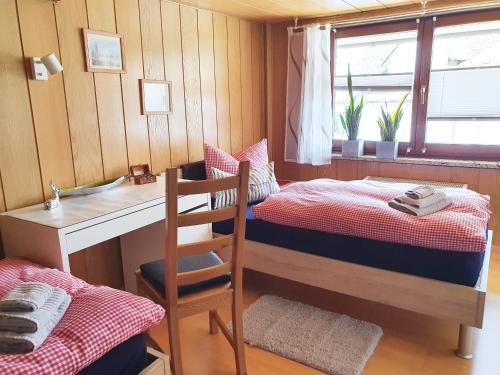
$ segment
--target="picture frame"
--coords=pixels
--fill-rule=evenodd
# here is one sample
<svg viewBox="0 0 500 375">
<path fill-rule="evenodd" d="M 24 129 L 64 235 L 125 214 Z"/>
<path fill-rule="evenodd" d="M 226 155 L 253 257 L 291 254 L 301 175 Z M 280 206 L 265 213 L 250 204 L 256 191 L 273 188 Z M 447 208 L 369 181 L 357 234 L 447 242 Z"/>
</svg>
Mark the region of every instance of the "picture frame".
<svg viewBox="0 0 500 375">
<path fill-rule="evenodd" d="M 167 80 L 156 80 L 140 79 L 141 97 L 141 106 L 143 115 L 150 115 L 161 114 L 163 115 L 172 113 L 172 82 Z"/>
<path fill-rule="evenodd" d="M 125 57 L 124 50 L 123 35 L 108 32 L 98 31 L 82 28 L 86 61 L 86 68 L 87 72 L 116 73 L 126 73 Z"/>
</svg>

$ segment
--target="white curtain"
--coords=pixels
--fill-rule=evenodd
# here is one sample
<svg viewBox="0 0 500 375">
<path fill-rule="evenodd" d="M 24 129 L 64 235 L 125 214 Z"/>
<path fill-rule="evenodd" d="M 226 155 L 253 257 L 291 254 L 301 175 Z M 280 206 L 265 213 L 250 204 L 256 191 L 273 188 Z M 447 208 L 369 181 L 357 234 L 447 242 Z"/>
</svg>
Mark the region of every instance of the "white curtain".
<svg viewBox="0 0 500 375">
<path fill-rule="evenodd" d="M 333 131 L 333 118 L 330 61 L 330 38 L 331 28 L 327 26 L 321 29 L 319 25 L 308 25 L 303 33 L 297 33 L 289 28 L 288 55 L 287 100 L 287 119 L 285 139 L 285 160 L 303 164 L 322 165 L 331 163 L 331 154 Z"/>
</svg>

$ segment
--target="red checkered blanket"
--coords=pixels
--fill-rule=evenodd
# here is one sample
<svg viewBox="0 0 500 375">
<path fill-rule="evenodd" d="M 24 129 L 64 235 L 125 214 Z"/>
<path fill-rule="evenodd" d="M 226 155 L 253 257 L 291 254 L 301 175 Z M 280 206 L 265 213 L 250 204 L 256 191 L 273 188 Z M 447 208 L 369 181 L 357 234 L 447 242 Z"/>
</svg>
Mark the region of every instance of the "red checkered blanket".
<svg viewBox="0 0 500 375">
<path fill-rule="evenodd" d="M 117 345 L 159 323 L 165 314 L 163 308 L 144 298 L 103 286 L 95 287 L 69 274 L 53 269 L 49 269 L 26 261 L 5 259 L 0 261 L 0 298 L 22 281 L 43 282 L 63 289 L 72 296 L 72 302 L 63 318 L 41 347 L 29 354 L 17 355 L 0 355 L 0 374 L 37 374 L 75 374 L 105 354 Z"/>
<path fill-rule="evenodd" d="M 403 213 L 389 207 L 388 202 L 415 186 L 410 184 L 391 184 L 369 181 L 356 181 L 344 182 L 327 179 L 318 179 L 306 182 L 298 182 L 287 186 L 280 192 L 269 197 L 263 202 L 253 207 L 254 216 L 258 219 L 284 225 L 350 236 L 436 249 L 469 252 L 480 252 L 485 249 L 487 224 L 491 213 L 489 209 L 489 197 L 466 189 L 450 188 L 441 189 L 453 200 L 452 204 L 443 210 L 427 216 L 417 217 Z"/>
</svg>

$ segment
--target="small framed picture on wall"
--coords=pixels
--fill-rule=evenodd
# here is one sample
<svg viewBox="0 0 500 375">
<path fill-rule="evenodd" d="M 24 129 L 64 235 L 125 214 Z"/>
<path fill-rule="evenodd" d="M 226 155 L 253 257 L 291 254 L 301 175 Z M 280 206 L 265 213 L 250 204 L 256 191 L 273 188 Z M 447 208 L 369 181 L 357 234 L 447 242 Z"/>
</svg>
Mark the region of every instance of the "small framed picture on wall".
<svg viewBox="0 0 500 375">
<path fill-rule="evenodd" d="M 125 65 L 123 39 L 122 35 L 112 33 L 83 29 L 83 35 L 85 50 L 87 72 L 126 73 Z"/>
<path fill-rule="evenodd" d="M 161 114 L 168 114 L 172 113 L 171 85 L 172 85 L 171 81 L 157 80 L 151 80 L 141 79 L 140 82 L 142 102 L 142 115 Z"/>
</svg>

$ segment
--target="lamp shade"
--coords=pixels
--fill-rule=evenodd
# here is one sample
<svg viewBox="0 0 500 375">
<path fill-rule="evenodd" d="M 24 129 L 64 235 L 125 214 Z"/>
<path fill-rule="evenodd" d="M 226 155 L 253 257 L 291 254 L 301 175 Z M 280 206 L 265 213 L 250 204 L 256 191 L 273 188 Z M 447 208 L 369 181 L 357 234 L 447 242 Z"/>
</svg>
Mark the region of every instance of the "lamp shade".
<svg viewBox="0 0 500 375">
<path fill-rule="evenodd" d="M 47 69 L 51 74 L 55 74 L 63 71 L 63 67 L 54 53 L 51 53 L 41 58 L 41 60 Z"/>
</svg>

